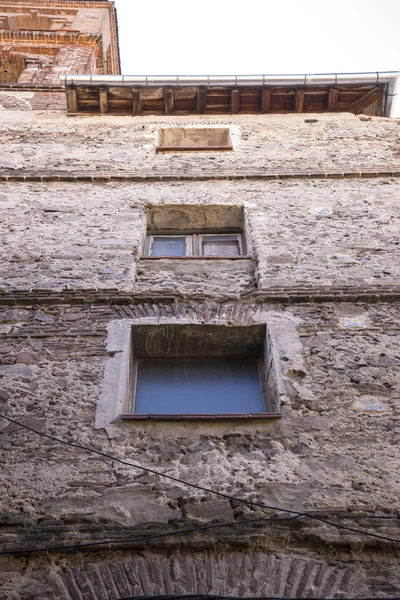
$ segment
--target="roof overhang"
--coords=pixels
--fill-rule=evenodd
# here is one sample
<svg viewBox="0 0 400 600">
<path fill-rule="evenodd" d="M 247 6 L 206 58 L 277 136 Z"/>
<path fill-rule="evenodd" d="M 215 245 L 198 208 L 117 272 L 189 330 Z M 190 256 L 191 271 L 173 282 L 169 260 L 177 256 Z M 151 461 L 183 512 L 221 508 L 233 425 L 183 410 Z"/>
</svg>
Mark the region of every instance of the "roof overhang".
<svg viewBox="0 0 400 600">
<path fill-rule="evenodd" d="M 352 74 L 281 75 L 231 76 L 141 76 L 107 75 L 61 75 L 61 82 L 66 88 L 69 113 L 133 115 L 174 114 L 232 114 L 346 112 L 357 114 L 363 112 L 380 116 L 391 116 L 399 80 L 399 72 L 374 72 Z"/>
</svg>

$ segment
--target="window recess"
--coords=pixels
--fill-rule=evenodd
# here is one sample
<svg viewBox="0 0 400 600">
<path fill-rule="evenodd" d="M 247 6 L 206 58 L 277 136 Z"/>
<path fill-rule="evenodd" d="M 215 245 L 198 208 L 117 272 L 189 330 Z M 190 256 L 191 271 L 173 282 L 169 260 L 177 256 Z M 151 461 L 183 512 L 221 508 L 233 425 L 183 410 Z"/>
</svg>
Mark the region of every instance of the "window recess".
<svg viewBox="0 0 400 600">
<path fill-rule="evenodd" d="M 133 325 L 131 331 L 130 350 L 124 398 L 122 419 L 159 419 L 163 420 L 192 419 L 252 418 L 279 417 L 279 396 L 277 388 L 276 364 L 271 340 L 264 325 L 257 325 L 232 327 L 212 325 L 159 325 Z"/>
<path fill-rule="evenodd" d="M 231 151 L 233 148 L 229 128 L 193 128 L 171 127 L 158 130 L 158 143 L 156 147 L 156 152 L 183 152 L 206 151 L 210 152 L 215 151 Z"/>
</svg>

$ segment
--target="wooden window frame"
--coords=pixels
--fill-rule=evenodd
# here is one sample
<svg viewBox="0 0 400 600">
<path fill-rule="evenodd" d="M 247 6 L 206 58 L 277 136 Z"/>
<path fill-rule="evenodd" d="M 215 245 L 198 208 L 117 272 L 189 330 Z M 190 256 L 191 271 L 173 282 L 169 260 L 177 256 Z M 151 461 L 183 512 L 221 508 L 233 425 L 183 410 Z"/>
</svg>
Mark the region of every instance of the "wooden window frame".
<svg viewBox="0 0 400 600">
<path fill-rule="evenodd" d="M 238 244 L 239 251 L 238 255 L 232 255 L 235 256 L 243 256 L 244 254 L 243 250 L 244 246 L 243 241 L 243 235 L 240 233 L 220 233 L 214 234 L 210 233 L 202 234 L 197 234 L 198 242 L 199 255 L 204 256 L 208 256 L 203 254 L 203 242 L 206 240 L 203 238 L 213 237 L 236 236 L 236 240 Z M 230 256 L 224 256 L 221 258 L 230 258 Z M 207 255 L 212 256 L 213 255 Z"/>
<path fill-rule="evenodd" d="M 147 235 L 145 247 L 145 255 L 155 258 L 163 257 L 165 255 L 152 255 L 152 249 L 154 238 L 168 237 L 169 238 L 185 238 L 185 255 L 178 255 L 173 257 L 180 258 L 184 256 L 191 256 L 193 253 L 193 246 L 191 236 L 184 234 L 168 234 L 163 233 L 157 234 Z"/>
<path fill-rule="evenodd" d="M 247 254 L 247 247 L 245 237 L 242 232 L 232 231 L 221 232 L 221 231 L 194 232 L 160 231 L 149 231 L 147 234 L 141 258 L 145 258 L 159 259 L 166 258 L 170 259 L 195 258 L 220 259 L 238 259 L 249 258 Z M 232 236 L 236 236 L 239 249 L 239 254 L 230 256 L 208 255 L 203 255 L 202 250 L 203 240 L 208 236 L 217 237 Z M 186 238 L 186 255 L 153 255 L 152 250 L 153 240 L 158 237 L 163 237 L 174 238 L 172 237 Z"/>
</svg>

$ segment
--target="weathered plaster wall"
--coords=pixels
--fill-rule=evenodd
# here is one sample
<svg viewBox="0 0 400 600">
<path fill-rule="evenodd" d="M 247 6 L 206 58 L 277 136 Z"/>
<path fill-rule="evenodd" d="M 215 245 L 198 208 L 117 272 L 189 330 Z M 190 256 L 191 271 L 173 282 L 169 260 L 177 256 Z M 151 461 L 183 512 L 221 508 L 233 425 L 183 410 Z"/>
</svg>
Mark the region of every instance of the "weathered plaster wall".
<svg viewBox="0 0 400 600">
<path fill-rule="evenodd" d="M 105 347 L 107 324 L 118 316 L 123 307 L 40 306 L 2 309 L 0 392 L 2 412 L 38 430 L 68 441 L 75 441 L 127 460 L 239 497 L 296 510 L 315 510 L 347 525 L 371 530 L 390 537 L 399 537 L 396 513 L 400 484 L 398 473 L 399 404 L 398 304 L 327 304 L 284 307 L 265 305 L 202 305 L 195 302 L 162 308 L 143 304 L 123 308 L 131 318 L 152 323 L 159 321 L 184 322 L 194 314 L 212 324 L 229 321 L 244 324 L 265 319 L 275 328 L 287 395 L 282 421 L 237 423 L 120 423 L 108 431 L 94 428 L 95 413 L 108 354 Z M 229 521 L 262 516 L 261 512 L 163 479 L 42 438 L 2 421 L 0 438 L 5 452 L 2 467 L 2 485 L 6 491 L 2 504 L 3 538 L 7 547 L 55 544 L 81 540 L 126 538 L 211 521 Z M 263 548 L 259 575 L 252 575 L 254 567 L 245 566 L 240 581 L 253 581 L 260 593 L 268 588 L 288 590 L 311 595 L 326 588 L 318 576 L 330 563 L 336 574 L 329 570 L 331 595 L 347 591 L 357 597 L 373 590 L 377 597 L 396 593 L 396 573 L 384 580 L 379 576 L 382 569 L 390 569 L 390 554 L 380 544 L 365 546 L 367 539 L 351 533 L 340 533 L 332 527 L 305 521 L 272 526 L 271 535 L 264 538 L 265 529 L 239 526 L 233 530 L 203 534 L 184 542 L 196 570 L 202 561 L 200 548 L 211 548 L 209 584 L 203 576 L 191 583 L 186 574 L 180 584 L 185 590 L 222 589 L 218 564 L 228 556 L 218 551 L 218 542 L 237 546 L 236 561 L 243 561 L 242 547 Z M 98 598 L 90 587 L 110 578 L 115 586 L 117 557 L 81 555 L 54 561 L 50 573 L 41 560 L 3 559 L 6 598 L 81 598 L 73 587 L 86 578 L 91 580 L 87 598 Z M 136 586 L 137 553 L 124 554 L 128 580 L 123 590 Z M 168 591 L 174 584 L 155 580 L 148 570 L 152 561 L 146 559 L 142 577 L 149 578 L 149 589 Z M 273 554 L 286 566 L 280 576 L 270 561 Z M 100 561 L 105 565 L 99 580 L 89 566 Z M 179 563 L 174 538 L 165 542 Z M 233 578 L 230 590 L 240 583 Z M 109 598 L 120 597 L 114 589 Z M 287 555 L 281 552 L 286 539 Z"/>
<path fill-rule="evenodd" d="M 280 422 L 237 424 L 123 423 L 107 437 L 103 430 L 94 430 L 94 420 L 107 356 L 105 345 L 107 324 L 119 314 L 110 307 L 2 308 L 1 384 L 3 409 L 19 417 L 25 423 L 65 439 L 77 438 L 83 443 L 162 470 L 168 467 L 168 473 L 201 484 L 248 497 L 254 494 L 262 501 L 290 507 L 339 507 L 344 509 L 353 504 L 390 509 L 396 506 L 400 483 L 397 470 L 398 412 L 400 358 L 398 354 L 398 305 L 366 305 L 345 303 L 285 308 L 239 305 L 235 313 L 235 324 L 249 324 L 265 320 L 274 326 L 280 352 L 287 397 Z M 96 506 L 100 514 L 130 523 L 130 513 L 107 505 L 106 498 L 134 491 L 157 491 L 153 499 L 146 498 L 146 506 L 161 504 L 159 519 L 180 518 L 186 513 L 173 500 L 177 486 L 152 476 L 143 478 L 136 470 L 108 463 L 98 458 L 49 443 L 2 421 L 2 440 L 7 450 L 7 460 L 4 466 L 5 483 L 11 494 L 5 510 L 34 516 L 80 514 L 90 516 Z M 131 309 L 131 316 L 144 322 L 166 321 L 167 317 L 156 316 L 159 311 L 147 305 Z M 170 322 L 186 322 L 195 305 L 168 310 Z M 225 317 L 214 307 L 207 323 L 232 322 L 231 310 L 226 306 Z M 199 492 L 182 489 L 183 497 L 199 497 Z M 295 329 L 288 341 L 287 318 Z M 200 321 L 205 307 L 199 306 L 197 311 Z M 132 507 L 138 520 L 143 521 L 139 510 Z"/>
<path fill-rule="evenodd" d="M 360 180 L 257 182 L 198 182 L 109 184 L 30 183 L 0 183 L 2 263 L 0 267 L 1 287 L 6 290 L 39 288 L 52 289 L 116 288 L 126 292 L 171 293 L 220 296 L 230 294 L 237 296 L 253 290 L 298 286 L 394 286 L 399 279 L 400 253 L 398 230 L 400 180 L 391 178 Z M 241 204 L 245 207 L 252 260 L 152 260 L 138 259 L 145 232 L 145 206 L 171 204 L 184 206 L 202 204 Z"/>
<path fill-rule="evenodd" d="M 310 510 L 344 524 L 400 539 L 397 514 L 399 491 L 399 301 L 395 301 L 399 278 L 398 215 L 399 179 L 391 177 L 270 181 L 256 180 L 195 180 L 196 175 L 262 174 L 267 171 L 394 170 L 399 166 L 399 128 L 395 120 L 364 120 L 348 115 L 316 115 L 317 123 L 306 123 L 301 115 L 188 119 L 68 118 L 58 114 L 2 111 L 3 174 L 30 175 L 129 173 L 194 176 L 193 181 L 92 182 L 4 182 L 0 184 L 1 228 L 0 411 L 34 428 L 229 494 L 296 510 Z M 397 546 L 303 519 L 272 525 L 238 526 L 166 541 L 127 546 L 126 551 L 0 559 L 0 580 L 5 600 L 55 599 L 108 600 L 130 595 L 183 592 L 314 597 L 394 596 L 398 591 Z M 106 368 L 116 353 L 107 346 L 107 326 L 121 318 L 143 322 L 201 322 L 236 325 L 267 322 L 276 335 L 286 394 L 281 421 L 121 423 L 95 430 L 95 417 Z M 1 420 L 2 460 L 2 530 L 5 547 L 63 544 L 87 540 L 121 539 L 216 521 L 236 521 L 263 515 L 259 511 L 42 438 Z M 235 261 L 151 261 L 138 258 L 145 228 L 145 210 L 150 205 L 244 204 L 252 259 Z M 155 155 L 156 131 L 160 124 L 230 125 L 235 149 L 232 153 Z M 327 302 L 320 294 L 335 288 L 339 301 L 344 288 L 351 297 L 379 288 L 392 294 L 392 302 Z M 262 303 L 262 297 L 283 289 L 287 305 Z M 318 302 L 298 301 L 297 292 L 309 288 Z M 117 304 L 105 301 L 114 294 Z"/>
<path fill-rule="evenodd" d="M 121 172 L 178 174 L 235 173 L 300 170 L 305 171 L 346 170 L 400 167 L 400 129 L 397 120 L 337 113 L 309 115 L 260 115 L 184 117 L 166 117 L 162 119 L 153 117 L 68 117 L 64 114 L 15 113 L 3 110 L 0 114 L 0 130 L 8 148 L 6 169 L 46 172 L 56 170 L 60 172 Z M 188 127 L 199 126 L 213 126 L 230 127 L 234 151 L 230 152 L 155 154 L 158 129 L 170 126 Z"/>
<path fill-rule="evenodd" d="M 51 91 L 39 92 L 29 91 L 19 92 L 9 89 L 0 91 L 0 110 L 17 111 L 46 110 L 66 110 L 66 104 L 65 93 L 61 91 Z"/>
</svg>

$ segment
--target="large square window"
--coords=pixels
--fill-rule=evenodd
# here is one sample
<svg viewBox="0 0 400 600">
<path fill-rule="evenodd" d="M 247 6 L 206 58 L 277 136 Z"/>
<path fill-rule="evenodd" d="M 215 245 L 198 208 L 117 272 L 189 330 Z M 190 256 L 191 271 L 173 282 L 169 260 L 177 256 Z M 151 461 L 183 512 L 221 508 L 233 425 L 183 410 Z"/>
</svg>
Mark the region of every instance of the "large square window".
<svg viewBox="0 0 400 600">
<path fill-rule="evenodd" d="M 265 325 L 235 326 L 199 325 L 161 325 L 132 325 L 126 389 L 122 419 L 141 418 L 212 417 L 219 418 L 260 416 L 277 412 L 274 383 L 274 368 Z"/>
<path fill-rule="evenodd" d="M 126 424 L 130 421 L 188 421 L 192 420 L 208 422 L 250 419 L 281 419 L 281 403 L 287 401 L 279 356 L 280 351 L 291 355 L 294 337 L 287 337 L 287 330 L 280 340 L 275 322 L 271 329 L 266 323 L 239 325 L 226 322 L 201 324 L 186 313 L 185 322 L 181 323 L 181 318 L 167 318 L 164 309 L 159 309 L 165 314 L 151 324 L 141 318 L 112 320 L 108 327 L 107 351 L 111 354 L 106 362 L 102 389 L 96 411 L 96 428 L 120 426 L 122 421 Z M 289 331 L 293 323 L 289 320 Z"/>
<path fill-rule="evenodd" d="M 137 373 L 134 409 L 136 414 L 196 414 L 207 413 L 212 414 L 216 412 L 224 414 L 235 413 L 260 413 L 265 411 L 257 357 L 225 356 L 223 357 L 195 357 L 141 358 L 137 359 Z"/>
</svg>

